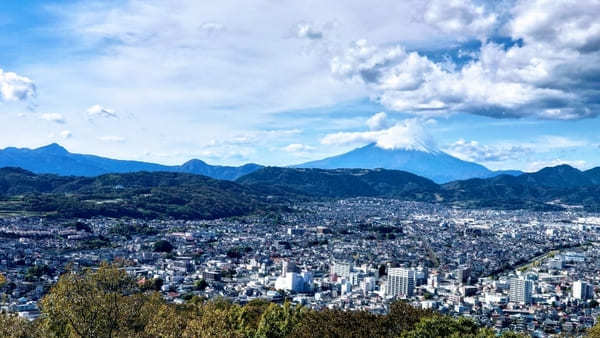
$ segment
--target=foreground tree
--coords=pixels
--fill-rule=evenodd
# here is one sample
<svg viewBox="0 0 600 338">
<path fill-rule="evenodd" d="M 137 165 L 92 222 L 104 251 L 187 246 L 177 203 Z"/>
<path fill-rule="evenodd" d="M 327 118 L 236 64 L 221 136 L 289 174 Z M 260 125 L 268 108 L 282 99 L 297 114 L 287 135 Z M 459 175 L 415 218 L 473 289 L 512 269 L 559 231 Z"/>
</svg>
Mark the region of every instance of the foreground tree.
<svg viewBox="0 0 600 338">
<path fill-rule="evenodd" d="M 406 303 L 392 303 L 388 315 L 376 315 L 366 311 L 312 310 L 287 303 L 280 305 L 257 299 L 245 305 L 234 304 L 224 299 L 205 300 L 199 297 L 192 297 L 187 304 L 179 305 L 166 303 L 161 295 L 150 290 L 143 292 L 133 278 L 119 265 L 103 264 L 98 270 L 88 269 L 78 273 L 68 272 L 62 276 L 40 303 L 41 317 L 32 323 L 11 315 L 0 314 L 0 337 L 22 338 L 55 337 L 137 337 L 141 338 L 160 337 L 178 338 L 197 337 L 267 338 L 276 337 L 456 337 L 489 338 L 497 336 L 493 330 L 481 328 L 472 321 L 464 318 L 454 318 L 415 308 Z M 589 331 L 590 337 L 599 337 L 597 327 Z M 503 335 L 507 337 L 519 337 L 516 335 Z"/>
<path fill-rule="evenodd" d="M 140 293 L 134 280 L 125 271 L 114 265 L 103 264 L 98 270 L 87 269 L 83 274 L 69 272 L 61 276 L 59 280 L 42 300 L 40 304 L 46 328 L 56 336 L 65 337 L 73 336 L 88 337 L 114 337 L 118 335 L 132 335 L 143 330 L 144 326 L 140 321 L 142 306 L 145 302 L 144 295 Z"/>
<path fill-rule="evenodd" d="M 587 332 L 587 337 L 592 338 L 600 338 L 600 319 L 599 317 L 598 323 Z"/>
<path fill-rule="evenodd" d="M 35 328 L 29 323 L 25 320 L 15 315 L 10 314 L 0 313 L 0 337 L 13 338 L 18 338 L 35 337 Z"/>
</svg>

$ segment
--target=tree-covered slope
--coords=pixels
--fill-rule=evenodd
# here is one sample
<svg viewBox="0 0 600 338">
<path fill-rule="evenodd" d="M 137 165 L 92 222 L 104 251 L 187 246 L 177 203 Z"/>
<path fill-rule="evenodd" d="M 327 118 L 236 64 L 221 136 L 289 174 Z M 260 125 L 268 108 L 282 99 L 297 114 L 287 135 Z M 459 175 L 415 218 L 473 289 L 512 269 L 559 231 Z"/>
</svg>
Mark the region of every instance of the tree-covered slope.
<svg viewBox="0 0 600 338">
<path fill-rule="evenodd" d="M 360 196 L 371 197 L 381 197 L 410 198 L 416 193 L 432 192 L 439 190 L 439 186 L 430 180 L 407 172 L 381 169 L 370 170 L 362 169 L 337 169 L 333 170 L 315 169 L 267 167 L 237 179 L 238 183 L 251 186 L 270 186 L 278 189 L 308 196 L 321 197 L 356 197 Z"/>
<path fill-rule="evenodd" d="M 121 216 L 152 218 L 167 217 L 189 219 L 207 219 L 247 214 L 254 211 L 272 208 L 277 205 L 271 201 L 267 204 L 264 195 L 251 188 L 230 181 L 216 180 L 199 175 L 165 172 L 143 172 L 120 174 L 109 174 L 96 177 L 67 177 L 52 175 L 38 175 L 16 168 L 0 168 L 0 195 L 12 198 L 19 196 L 21 209 L 28 211 L 42 212 L 61 217 Z"/>
</svg>

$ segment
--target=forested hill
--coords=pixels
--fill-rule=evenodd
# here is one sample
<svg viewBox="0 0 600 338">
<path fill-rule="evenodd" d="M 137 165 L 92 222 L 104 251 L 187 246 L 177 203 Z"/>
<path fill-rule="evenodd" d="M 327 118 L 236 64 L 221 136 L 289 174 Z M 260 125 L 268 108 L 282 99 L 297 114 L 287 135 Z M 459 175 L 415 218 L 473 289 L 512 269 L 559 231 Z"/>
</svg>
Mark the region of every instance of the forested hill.
<svg viewBox="0 0 600 338">
<path fill-rule="evenodd" d="M 17 168 L 0 168 L 0 214 L 10 214 L 23 211 L 62 217 L 90 217 L 97 216 L 155 218 L 208 219 L 244 215 L 255 212 L 281 210 L 289 201 L 359 197 L 393 198 L 398 199 L 448 204 L 465 207 L 485 207 L 503 209 L 557 210 L 572 207 L 580 207 L 590 211 L 600 211 L 600 169 L 581 171 L 564 165 L 517 176 L 504 175 L 486 179 L 472 179 L 439 185 L 428 179 L 403 171 L 376 169 L 336 169 L 332 170 L 266 167 L 240 178 L 236 182 L 217 180 L 199 175 L 168 172 L 142 172 L 85 177 L 46 175 L 39 175 Z"/>
<path fill-rule="evenodd" d="M 591 211 L 600 211 L 600 168 L 582 171 L 567 165 L 546 168 L 534 173 L 527 173 L 516 176 L 505 175 L 484 179 L 473 179 L 457 181 L 439 185 L 425 178 L 401 171 L 378 169 L 371 170 L 361 169 L 339 169 L 329 170 L 267 167 L 237 179 L 238 183 L 255 187 L 260 186 L 269 186 L 284 191 L 316 197 L 328 197 L 333 198 L 365 196 L 391 198 L 451 204 L 468 207 L 486 207 L 504 209 L 522 209 L 553 210 L 562 209 L 568 206 L 579 206 Z"/>
<path fill-rule="evenodd" d="M 240 178 L 236 182 L 250 186 L 266 186 L 302 195 L 318 197 L 343 198 L 352 197 L 381 197 L 412 198 L 418 195 L 430 194 L 438 191 L 442 188 L 431 180 L 403 171 L 379 169 L 335 169 L 331 170 L 319 169 L 292 168 L 267 167 Z"/>
<path fill-rule="evenodd" d="M 19 168 L 1 168 L 0 173 L 0 194 L 5 202 L 9 200 L 13 211 L 25 210 L 63 217 L 86 217 L 101 216 L 153 218 L 209 219 L 247 214 L 259 210 L 267 210 L 277 207 L 277 203 L 266 203 L 266 197 L 252 188 L 228 181 L 218 180 L 199 175 L 165 172 L 143 172 L 119 174 L 109 174 L 96 177 L 68 177 L 52 175 L 37 175 Z"/>
</svg>

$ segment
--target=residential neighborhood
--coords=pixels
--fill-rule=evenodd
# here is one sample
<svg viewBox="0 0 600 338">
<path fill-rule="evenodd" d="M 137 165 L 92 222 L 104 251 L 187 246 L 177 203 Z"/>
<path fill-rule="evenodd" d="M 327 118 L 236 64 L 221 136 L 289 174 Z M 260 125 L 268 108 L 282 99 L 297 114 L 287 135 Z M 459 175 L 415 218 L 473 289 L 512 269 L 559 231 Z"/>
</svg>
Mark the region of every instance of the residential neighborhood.
<svg viewBox="0 0 600 338">
<path fill-rule="evenodd" d="M 575 208 L 560 212 L 504 211 L 485 209 L 462 209 L 432 204 L 373 198 L 355 198 L 336 201 L 301 203 L 290 206 L 290 211 L 207 221 L 153 220 L 98 218 L 86 220 L 65 220 L 31 217 L 15 217 L 0 219 L 0 270 L 3 276 L 0 289 L 2 309 L 31 320 L 39 316 L 38 302 L 64 272 L 98 267 L 103 262 L 117 262 L 136 278 L 143 289 L 159 291 L 167 301 L 182 303 L 194 297 L 211 299 L 221 297 L 243 304 L 258 298 L 276 302 L 288 301 L 315 309 L 330 308 L 385 313 L 393 300 L 402 299 L 417 307 L 435 310 L 445 314 L 467 316 L 498 331 L 513 330 L 541 337 L 559 333 L 574 334 L 593 326 L 600 312 L 598 287 L 600 283 L 600 217 Z"/>
</svg>

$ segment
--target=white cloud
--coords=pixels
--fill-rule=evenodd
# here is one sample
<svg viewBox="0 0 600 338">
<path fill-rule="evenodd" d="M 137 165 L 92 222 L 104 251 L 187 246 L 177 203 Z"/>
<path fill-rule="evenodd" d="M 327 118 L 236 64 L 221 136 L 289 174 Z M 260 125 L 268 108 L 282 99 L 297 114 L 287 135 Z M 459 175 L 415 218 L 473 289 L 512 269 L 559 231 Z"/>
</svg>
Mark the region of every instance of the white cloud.
<svg viewBox="0 0 600 338">
<path fill-rule="evenodd" d="M 13 72 L 5 72 L 0 68 L 0 101 L 23 101 L 35 96 L 36 94 L 36 87 L 33 81 L 26 77 L 18 75 Z"/>
<path fill-rule="evenodd" d="M 542 0 L 528 1 L 520 0 L 512 10 L 514 18 L 508 25 L 508 29 L 513 37 L 536 42 L 548 46 L 553 49 L 557 47 L 576 50 L 585 53 L 600 51 L 600 23 L 597 18 L 600 13 L 600 2 L 593 0 L 580 0 L 576 2 L 565 0 Z"/>
<path fill-rule="evenodd" d="M 574 149 L 589 146 L 589 142 L 557 135 L 544 135 L 529 141 L 497 141 L 492 144 L 483 144 L 477 141 L 460 139 L 444 148 L 445 151 L 454 156 L 464 160 L 478 162 L 501 162 L 521 160 L 542 154 L 550 154 L 558 150 L 563 150 Z"/>
<path fill-rule="evenodd" d="M 502 161 L 515 160 L 533 152 L 533 149 L 520 145 L 484 145 L 476 141 L 467 141 L 463 139 L 459 139 L 444 150 L 449 153 L 449 154 L 461 159 L 474 162 L 498 162 Z"/>
<path fill-rule="evenodd" d="M 69 130 L 62 130 L 57 134 L 54 132 L 52 132 L 47 136 L 52 139 L 56 139 L 59 138 L 64 140 L 69 139 L 72 137 L 72 132 Z"/>
<path fill-rule="evenodd" d="M 436 152 L 437 148 L 433 139 L 426 131 L 419 120 L 415 119 L 408 119 L 397 123 L 388 129 L 372 131 L 358 132 L 340 132 L 327 135 L 320 142 L 327 145 L 339 145 L 369 143 L 375 143 L 380 147 L 384 149 L 397 149 L 414 150 L 430 152 Z"/>
<path fill-rule="evenodd" d="M 291 153 L 298 153 L 311 151 L 315 149 L 314 147 L 308 145 L 296 143 L 292 144 L 290 144 L 282 149 L 285 151 Z"/>
<path fill-rule="evenodd" d="M 488 13 L 484 7 L 475 5 L 473 2 L 461 0 L 434 0 L 427 3 L 423 18 L 425 22 L 437 28 L 444 33 L 449 34 L 455 34 L 462 38 L 473 36 L 480 38 L 484 38 L 498 23 L 498 19 L 496 13 Z"/>
<path fill-rule="evenodd" d="M 386 129 L 390 127 L 390 121 L 389 121 L 386 113 L 384 112 L 380 112 L 373 115 L 373 116 L 368 119 L 366 123 L 370 130 L 379 130 Z"/>
<path fill-rule="evenodd" d="M 110 135 L 106 135 L 108 136 L 102 136 L 98 138 L 100 141 L 105 142 L 109 142 L 120 143 L 125 141 L 125 138 L 118 136 Z"/>
<path fill-rule="evenodd" d="M 90 107 L 86 110 L 86 112 L 89 118 L 117 118 L 118 116 L 116 112 L 112 109 L 106 108 L 97 104 Z"/>
<path fill-rule="evenodd" d="M 262 141 L 251 131 L 271 126 L 290 128 L 301 126 L 307 133 L 264 142 L 265 146 L 279 151 L 258 151 L 256 161 L 273 163 L 288 155 L 280 150 L 288 144 L 313 144 L 315 138 L 332 131 L 357 130 L 365 123 L 366 112 L 347 109 L 320 115 L 318 128 L 312 129 L 304 115 L 280 113 L 296 109 L 323 107 L 370 97 L 388 106 L 367 112 L 386 111 L 391 119 L 397 111 L 431 116 L 465 112 L 500 117 L 537 117 L 547 119 L 574 119 L 594 115 L 600 111 L 593 100 L 598 97 L 600 65 L 594 46 L 596 2 L 584 0 L 568 3 L 531 0 L 521 3 L 510 13 L 499 12 L 490 1 L 383 1 L 377 5 L 360 0 L 303 2 L 288 2 L 264 0 L 248 3 L 226 0 L 215 2 L 188 0 L 169 2 L 157 0 L 134 0 L 112 1 L 88 0 L 53 7 L 51 26 L 38 27 L 61 41 L 70 41 L 64 48 L 43 50 L 49 57 L 30 64 L 17 64 L 14 70 L 32 77 L 40 91 L 39 99 L 43 111 L 62 112 L 85 111 L 90 104 L 101 103 L 99 117 L 113 117 L 115 107 L 120 118 L 90 125 L 86 119 L 69 118 L 69 129 L 75 130 L 80 147 L 99 153 L 108 148 L 96 140 L 98 135 L 127 135 L 127 143 L 115 148 L 121 157 L 138 156 L 144 148 L 169 155 L 172 148 L 190 155 L 214 139 L 214 145 L 206 147 L 215 155 L 244 151 Z M 44 138 L 54 127 L 39 122 L 39 137 Z M 129 111 L 140 115 L 135 121 L 123 118 Z M 445 52 L 462 61 L 442 60 Z M 169 157 L 174 163 L 183 160 L 183 155 Z M 353 125 L 335 126 L 339 121 L 351 121 Z M 391 122 L 376 129 L 387 130 L 395 124 Z M 352 40 L 368 38 L 348 48 Z M 337 147 L 321 147 L 325 153 Z M 552 20 L 540 19 L 537 15 L 547 15 Z M 472 39 L 483 41 L 480 49 Z M 501 1 L 512 6 L 515 1 Z M 369 135 L 369 142 L 379 138 Z M 32 121 L 24 119 L 19 126 Z"/>
<path fill-rule="evenodd" d="M 296 26 L 296 37 L 304 39 L 314 40 L 318 40 L 323 38 L 323 31 L 319 29 L 317 29 L 314 25 L 307 23 L 301 23 Z"/>
<path fill-rule="evenodd" d="M 47 121 L 54 122 L 59 124 L 63 124 L 67 122 L 66 121 L 63 115 L 58 113 L 45 113 L 41 115 L 40 118 Z"/>
<path fill-rule="evenodd" d="M 582 1 L 583 6 L 575 6 L 569 1 L 550 2 L 542 0 L 521 2 L 515 9 L 506 29 L 511 38 L 521 42 L 506 46 L 484 39 L 475 59 L 461 66 L 448 61 L 438 62 L 416 52 L 409 52 L 402 45 L 382 46 L 371 45 L 360 39 L 344 52 L 332 59 L 331 70 L 333 74 L 352 83 L 362 83 L 372 89 L 376 97 L 389 109 L 422 115 L 431 115 L 464 112 L 500 118 L 529 116 L 544 119 L 569 120 L 597 116 L 600 112 L 600 90 L 597 84 L 600 73 L 600 25 L 595 18 L 600 14 L 600 1 Z M 461 18 L 450 20 L 450 26 L 464 29 L 464 23 L 474 20 L 495 21 L 480 12 L 478 7 L 455 9 L 460 12 L 466 10 L 472 12 L 468 15 L 441 11 L 440 3 L 433 1 L 429 8 L 436 8 L 435 13 Z M 460 3 L 450 2 L 451 7 Z"/>
</svg>

